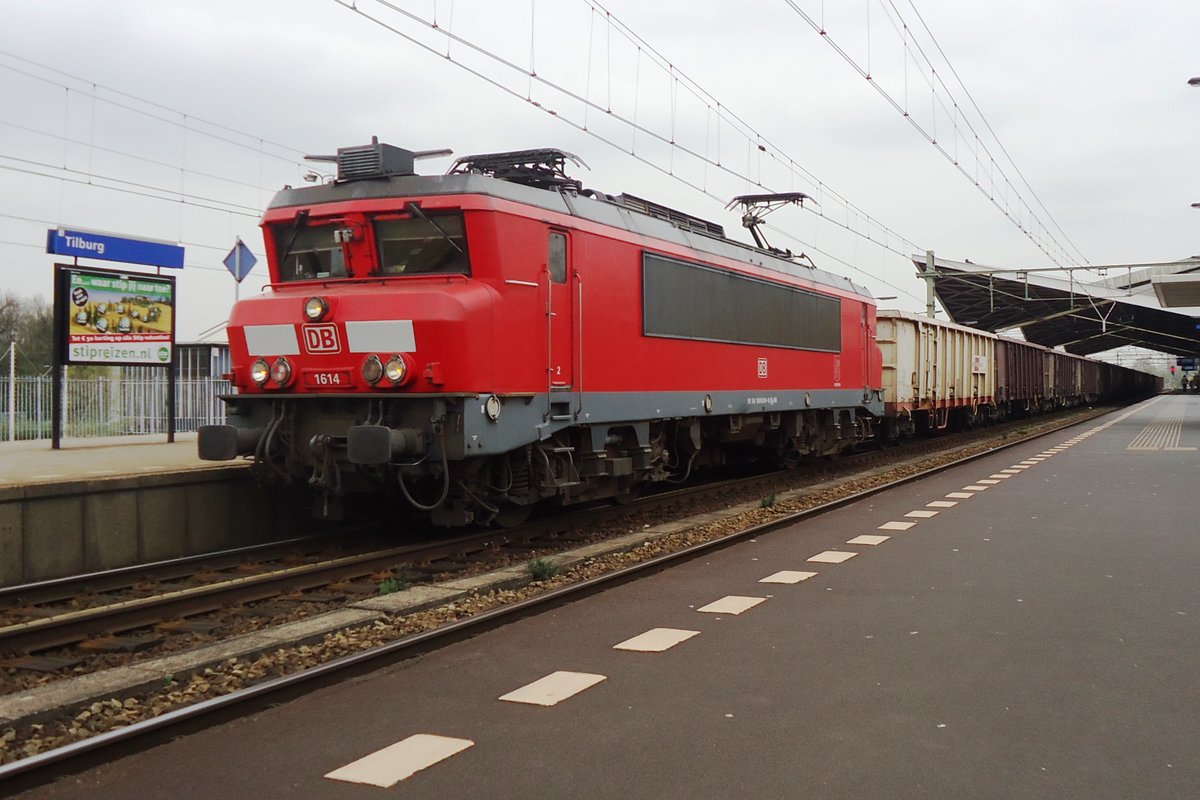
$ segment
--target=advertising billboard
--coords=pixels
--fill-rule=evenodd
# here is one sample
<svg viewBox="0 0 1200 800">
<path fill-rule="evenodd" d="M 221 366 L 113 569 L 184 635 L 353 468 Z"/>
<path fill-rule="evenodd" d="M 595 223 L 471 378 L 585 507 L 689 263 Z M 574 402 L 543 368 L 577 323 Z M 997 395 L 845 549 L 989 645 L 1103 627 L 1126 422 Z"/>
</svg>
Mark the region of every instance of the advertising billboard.
<svg viewBox="0 0 1200 800">
<path fill-rule="evenodd" d="M 169 367 L 172 363 L 175 325 L 175 278 L 171 277 L 75 267 L 61 264 L 55 267 L 55 309 L 61 364 L 134 365 Z"/>
</svg>

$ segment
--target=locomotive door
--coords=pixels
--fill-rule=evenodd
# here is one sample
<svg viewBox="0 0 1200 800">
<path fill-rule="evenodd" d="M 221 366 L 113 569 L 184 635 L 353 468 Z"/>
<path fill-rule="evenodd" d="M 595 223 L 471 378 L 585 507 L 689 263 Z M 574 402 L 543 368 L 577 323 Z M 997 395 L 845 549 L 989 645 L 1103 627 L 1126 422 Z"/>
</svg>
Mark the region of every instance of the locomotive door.
<svg viewBox="0 0 1200 800">
<path fill-rule="evenodd" d="M 564 232 L 551 231 L 549 235 L 548 258 L 548 326 L 549 386 L 551 393 L 569 391 L 573 385 L 573 355 L 574 351 L 572 286 L 568 236 Z M 569 403 L 570 397 L 552 397 L 552 403 Z"/>
<path fill-rule="evenodd" d="M 860 385 L 865 395 L 871 387 L 871 367 L 875 357 L 875 348 L 870 340 L 868 329 L 867 307 L 864 302 L 860 307 L 860 334 L 859 339 L 860 365 Z"/>
</svg>

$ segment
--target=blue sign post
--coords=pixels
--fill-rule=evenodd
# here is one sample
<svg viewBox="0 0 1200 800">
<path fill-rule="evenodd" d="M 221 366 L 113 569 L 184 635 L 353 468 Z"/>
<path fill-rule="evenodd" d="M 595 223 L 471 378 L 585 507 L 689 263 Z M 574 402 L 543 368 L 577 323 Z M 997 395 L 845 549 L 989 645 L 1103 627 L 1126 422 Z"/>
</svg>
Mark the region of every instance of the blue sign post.
<svg viewBox="0 0 1200 800">
<path fill-rule="evenodd" d="M 248 275 L 257 262 L 256 258 L 250 250 L 239 237 L 234 247 L 225 258 L 223 262 L 235 279 L 239 283 Z"/>
<path fill-rule="evenodd" d="M 184 268 L 184 248 L 170 243 L 150 240 L 135 239 L 104 233 L 57 228 L 48 230 L 47 253 L 61 256 L 80 257 L 177 269 Z"/>
<path fill-rule="evenodd" d="M 250 272 L 258 260 L 238 236 L 234 246 L 223 261 L 224 264 L 235 279 L 235 303 L 238 298 L 238 289 L 242 281 Z"/>
</svg>

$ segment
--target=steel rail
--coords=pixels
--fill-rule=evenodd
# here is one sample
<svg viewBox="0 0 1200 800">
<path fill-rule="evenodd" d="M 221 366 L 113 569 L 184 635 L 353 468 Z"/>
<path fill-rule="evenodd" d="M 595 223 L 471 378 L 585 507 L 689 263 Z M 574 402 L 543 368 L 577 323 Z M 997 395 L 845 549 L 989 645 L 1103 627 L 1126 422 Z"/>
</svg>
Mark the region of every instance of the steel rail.
<svg viewBox="0 0 1200 800">
<path fill-rule="evenodd" d="M 105 570 L 0 587 L 0 600 L 12 597 L 28 603 L 31 596 L 38 602 L 73 596 L 80 586 L 109 591 L 131 585 L 143 580 L 181 577 L 187 573 L 193 565 L 229 560 L 231 567 L 243 558 L 278 549 L 282 550 L 309 543 L 316 543 L 329 538 L 331 534 L 324 533 L 267 542 L 140 564 L 136 564 Z"/>
<path fill-rule="evenodd" d="M 36 774 L 52 766 L 130 743 L 143 736 L 194 723 L 207 716 L 245 706 L 244 714 L 258 707 L 250 704 L 312 684 L 317 688 L 346 672 L 388 659 L 384 664 L 404 660 L 487 630 L 630 581 L 703 554 L 788 527 L 892 489 L 903 486 L 1084 423 L 1114 411 L 1110 408 L 1081 419 L 1075 419 L 1009 442 L 869 488 L 823 504 L 694 545 L 511 604 L 501 606 L 428 631 L 413 634 L 375 648 L 344 656 L 290 675 L 286 675 L 98 735 L 0 766 L 0 782 L 23 775 Z"/>
<path fill-rule="evenodd" d="M 152 625 L 172 616 L 190 616 L 219 609 L 232 603 L 251 602 L 361 576 L 396 566 L 398 559 L 413 558 L 432 560 L 475 547 L 482 548 L 487 538 L 492 536 L 475 535 L 428 544 L 410 545 L 277 570 L 100 606 L 14 624 L 0 628 L 0 647 L 7 651 L 42 650 L 76 642 L 99 633 L 114 633 Z"/>
<path fill-rule="evenodd" d="M 5 652 L 35 652 L 72 644 L 96 635 L 113 634 L 151 626 L 171 618 L 194 616 L 219 610 L 231 604 L 260 601 L 292 592 L 308 590 L 344 580 L 356 579 L 409 560 L 413 565 L 431 564 L 439 560 L 465 556 L 494 544 L 506 547 L 551 547 L 558 543 L 541 538 L 597 522 L 605 522 L 667 506 L 690 497 L 721 492 L 759 483 L 768 483 L 793 470 L 778 470 L 755 475 L 654 493 L 623 505 L 606 505 L 580 509 L 576 513 L 539 520 L 509 531 L 491 529 L 454 538 L 403 546 L 215 582 L 19 622 L 0 627 L 0 648 Z M 980 437 L 977 430 L 923 440 L 903 449 L 902 455 L 909 458 L 930 451 L 944 451 Z M 868 451 L 833 461 L 808 465 L 814 473 L 837 472 L 848 473 L 873 460 L 888 457 L 887 451 Z M 1022 421 L 986 428 L 986 435 L 994 436 L 1029 423 Z"/>
</svg>

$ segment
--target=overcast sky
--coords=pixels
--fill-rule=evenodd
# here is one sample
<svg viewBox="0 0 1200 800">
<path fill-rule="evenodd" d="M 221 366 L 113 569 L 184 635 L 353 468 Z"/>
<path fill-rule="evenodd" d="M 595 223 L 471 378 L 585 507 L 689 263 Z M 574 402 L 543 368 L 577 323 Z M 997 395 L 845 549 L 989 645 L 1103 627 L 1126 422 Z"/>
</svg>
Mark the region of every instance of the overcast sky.
<svg viewBox="0 0 1200 800">
<path fill-rule="evenodd" d="M 275 189 L 302 181 L 301 155 L 379 139 L 414 149 L 452 147 L 457 155 L 553 145 L 578 154 L 590 168 L 574 170 L 589 188 L 644 196 L 723 224 L 737 238 L 749 238 L 720 200 L 742 192 L 801 190 L 814 195 L 820 215 L 788 207 L 771 216 L 773 243 L 810 254 L 817 264 L 895 299 L 882 304 L 916 309 L 924 291 L 904 253 L 931 248 L 943 257 L 1004 266 L 1039 267 L 1085 259 L 1094 265 L 1175 260 L 1200 252 L 1200 132 L 1200 88 L 1186 85 L 1200 70 L 1200 4 L 1192 0 L 1015 0 L 1005 3 L 939 0 L 781 0 L 752 3 L 610 0 L 611 19 L 583 0 L 447 0 L 394 4 L 462 39 L 454 42 L 374 0 L 358 0 L 359 14 L 331 0 L 184 3 L 121 0 L 20 3 L 8 0 L 0 41 L 0 288 L 50 298 L 53 257 L 44 254 L 46 228 L 65 225 L 184 243 L 188 262 L 179 277 L 178 338 L 184 342 L 225 319 L 235 290 L 220 261 L 239 235 L 262 257 L 257 217 Z M 911 116 L 907 120 L 829 44 L 833 41 Z M 241 285 L 242 296 L 262 290 L 266 271 L 260 267 Z M 950 90 L 930 91 L 927 55 Z M 514 71 L 468 47 L 471 42 L 519 67 Z M 422 162 L 421 171 L 442 172 L 450 159 Z M 1032 239 L 1014 226 L 996 204 L 1034 231 Z M 935 137 L 949 157 L 935 150 L 914 125 Z M 828 32 L 819 36 L 803 14 Z M 672 65 L 662 69 L 650 48 Z"/>
</svg>

